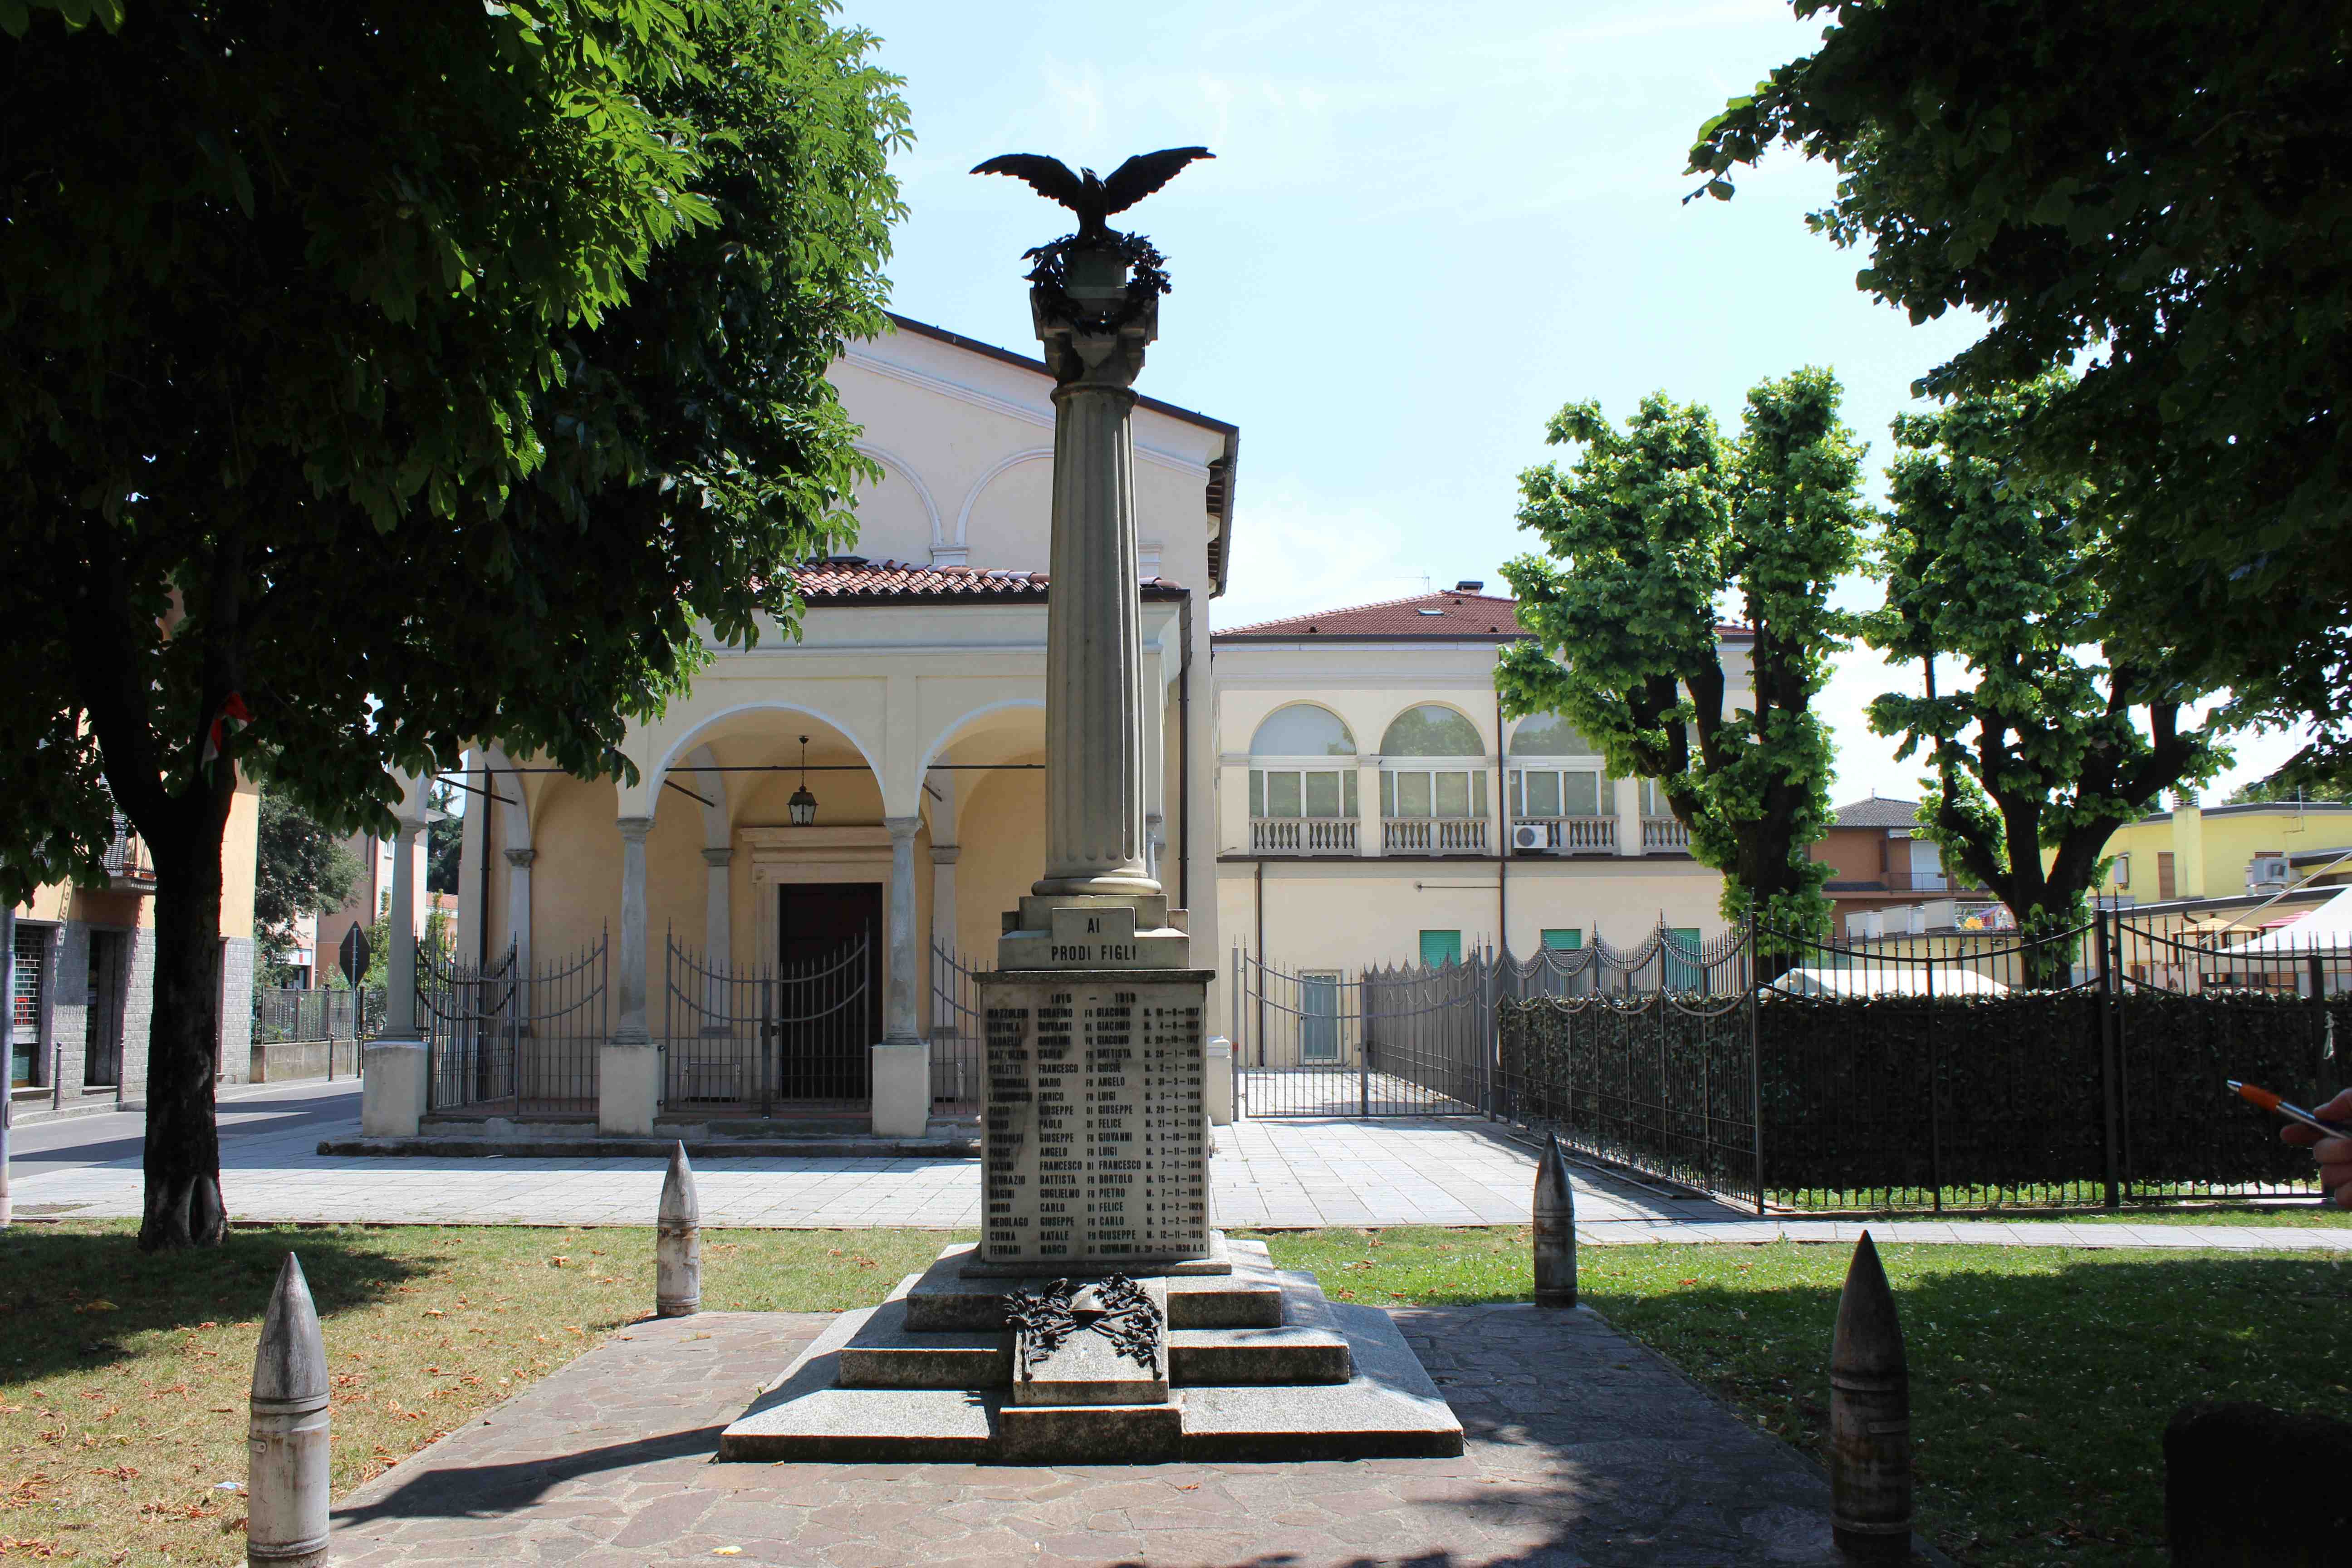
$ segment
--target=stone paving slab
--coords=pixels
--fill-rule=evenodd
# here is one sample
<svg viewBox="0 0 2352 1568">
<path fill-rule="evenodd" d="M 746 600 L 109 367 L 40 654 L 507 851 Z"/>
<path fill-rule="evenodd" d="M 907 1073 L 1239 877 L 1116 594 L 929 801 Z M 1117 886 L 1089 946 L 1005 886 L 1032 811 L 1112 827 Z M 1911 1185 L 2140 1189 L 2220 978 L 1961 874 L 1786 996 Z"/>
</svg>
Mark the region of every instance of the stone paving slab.
<svg viewBox="0 0 2352 1568">
<path fill-rule="evenodd" d="M 1253 1120 L 1219 1129 L 1210 1175 L 1217 1225 L 1230 1228 L 1528 1224 L 1536 1152 L 1479 1117 Z M 247 1133 L 223 1141 L 223 1191 L 234 1220 L 251 1222 L 580 1225 L 649 1225 L 657 1205 L 663 1162 L 511 1156 L 488 1159 L 355 1158 L 318 1155 L 319 1142 L 356 1132 L 357 1095 L 350 1095 L 352 1121 Z M 775 1157 L 697 1163 L 703 1224 L 714 1227 L 978 1229 L 982 1215 L 979 1161 Z M 1779 1240 L 1852 1245 L 1864 1222 L 1764 1215 L 1709 1199 L 1686 1197 L 1596 1165 L 1573 1166 L 1580 1240 L 1596 1245 L 1667 1241 L 1756 1244 Z M 1867 1223 L 1881 1244 L 1969 1242 L 1997 1245 L 2352 1252 L 2352 1229 L 1967 1221 L 1925 1217 Z M 126 1217 L 140 1214 L 144 1186 L 138 1148 L 110 1129 L 136 1118 L 85 1117 L 106 1159 L 17 1176 L 12 1189 L 16 1212 L 23 1216 Z"/>
<path fill-rule="evenodd" d="M 1470 1441 L 1459 1459 L 1024 1467 L 713 1463 L 718 1433 L 753 1393 L 758 1372 L 809 1345 L 832 1314 L 718 1314 L 636 1324 L 337 1503 L 332 1544 L 339 1568 L 405 1568 L 481 1562 L 629 1568 L 721 1560 L 845 1568 L 898 1565 L 1265 1564 L 1310 1568 L 1453 1563 L 1585 1568 L 1831 1564 L 1827 1486 L 1812 1464 L 1743 1423 L 1591 1313 L 1507 1306 L 1398 1310 L 1394 1318 L 1461 1417 Z"/>
</svg>

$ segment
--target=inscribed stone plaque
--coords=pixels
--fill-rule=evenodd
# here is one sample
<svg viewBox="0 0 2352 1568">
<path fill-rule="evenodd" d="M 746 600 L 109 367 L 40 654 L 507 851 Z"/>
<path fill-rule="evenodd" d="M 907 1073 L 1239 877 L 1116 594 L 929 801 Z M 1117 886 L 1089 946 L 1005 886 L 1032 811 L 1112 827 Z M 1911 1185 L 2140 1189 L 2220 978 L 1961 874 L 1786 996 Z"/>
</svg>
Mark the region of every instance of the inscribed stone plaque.
<svg viewBox="0 0 2352 1568">
<path fill-rule="evenodd" d="M 1034 1262 L 1045 1274 L 1095 1263 L 1112 1268 L 1206 1258 L 1210 1252 L 1203 1111 L 1205 972 L 1000 972 L 978 977 L 988 1057 L 988 1095 L 983 1117 L 984 1210 L 981 1260 L 989 1265 Z"/>
</svg>

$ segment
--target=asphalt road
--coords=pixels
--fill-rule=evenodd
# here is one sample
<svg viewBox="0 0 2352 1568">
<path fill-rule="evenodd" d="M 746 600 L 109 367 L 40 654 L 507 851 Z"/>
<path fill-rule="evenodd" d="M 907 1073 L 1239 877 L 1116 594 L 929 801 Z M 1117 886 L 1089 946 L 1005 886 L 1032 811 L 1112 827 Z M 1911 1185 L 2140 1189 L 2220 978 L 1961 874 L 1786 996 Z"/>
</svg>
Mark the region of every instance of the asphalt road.
<svg viewBox="0 0 2352 1568">
<path fill-rule="evenodd" d="M 316 1128 L 323 1137 L 330 1129 L 355 1134 L 360 1110 L 360 1083 L 340 1079 L 331 1085 L 321 1079 L 272 1086 L 224 1086 L 216 1097 L 219 1134 L 224 1142 L 239 1137 Z M 11 1139 L 11 1173 L 19 1178 L 140 1157 L 145 1113 L 132 1111 L 94 1114 L 13 1128 Z"/>
</svg>

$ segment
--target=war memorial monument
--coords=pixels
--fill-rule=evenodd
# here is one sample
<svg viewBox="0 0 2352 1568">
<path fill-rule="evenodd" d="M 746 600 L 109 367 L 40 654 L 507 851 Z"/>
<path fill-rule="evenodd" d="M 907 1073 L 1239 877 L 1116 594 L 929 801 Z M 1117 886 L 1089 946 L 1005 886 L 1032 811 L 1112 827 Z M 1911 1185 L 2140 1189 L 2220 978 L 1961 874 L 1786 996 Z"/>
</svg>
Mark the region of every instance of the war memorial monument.
<svg viewBox="0 0 2352 1568">
<path fill-rule="evenodd" d="M 1213 1226 L 1203 1090 L 1207 969 L 1193 967 L 1186 919 L 1146 870 L 1139 572 L 1129 414 L 1167 279 L 1149 241 L 1107 225 L 1207 150 L 1179 147 L 1130 159 L 1106 180 L 1031 153 L 994 158 L 973 172 L 1015 175 L 1079 215 L 1078 232 L 1029 253 L 1032 319 L 1056 384 L 1047 656 L 1047 862 L 1031 894 L 1005 916 L 996 970 L 980 980 L 986 1059 L 982 1239 L 950 1247 L 877 1308 L 844 1314 L 721 1435 L 721 1460 L 972 1460 L 1024 1463 L 1456 1456 L 1462 1427 L 1384 1312 L 1328 1301 L 1311 1276 L 1276 1271 L 1262 1244 L 1229 1240 Z"/>
</svg>

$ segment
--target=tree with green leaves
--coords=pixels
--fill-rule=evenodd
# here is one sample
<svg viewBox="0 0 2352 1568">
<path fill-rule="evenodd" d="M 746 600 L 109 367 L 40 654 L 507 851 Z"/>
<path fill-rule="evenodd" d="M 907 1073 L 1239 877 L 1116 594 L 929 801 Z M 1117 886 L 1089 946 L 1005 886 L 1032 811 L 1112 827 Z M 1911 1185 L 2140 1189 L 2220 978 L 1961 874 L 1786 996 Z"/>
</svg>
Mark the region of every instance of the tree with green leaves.
<svg viewBox="0 0 2352 1568">
<path fill-rule="evenodd" d="M 2225 802 L 2231 805 L 2282 802 L 2352 804 L 2352 783 L 2325 783 L 2315 785 L 2300 784 L 2278 775 L 2242 784 L 2229 794 Z"/>
<path fill-rule="evenodd" d="M 362 868 L 340 837 L 320 825 L 282 795 L 265 791 L 260 797 L 257 820 L 254 921 L 259 971 L 265 984 L 285 984 L 295 925 L 301 918 L 341 908 Z M 318 954 L 321 966 L 331 963 L 331 954 Z"/>
<path fill-rule="evenodd" d="M 1823 933 L 1831 908 L 1819 890 L 1829 868 L 1808 852 L 1828 824 L 1832 742 L 1811 705 L 1854 629 L 1852 617 L 1830 605 L 1832 584 L 1861 562 L 1869 520 L 1858 490 L 1862 450 L 1838 416 L 1840 387 L 1829 371 L 1806 368 L 1750 391 L 1740 438 L 1727 443 L 1707 410 L 1652 395 L 1621 433 L 1593 403 L 1570 404 L 1549 425 L 1549 441 L 1583 447 L 1570 469 L 1549 464 L 1523 473 L 1519 524 L 1540 536 L 1548 554 L 1521 556 L 1503 566 L 1534 639 L 1506 651 L 1496 679 L 1509 714 L 1559 712 L 1604 750 L 1613 773 L 1656 778 L 1675 816 L 1689 828 L 1694 857 L 1725 873 L 1724 914 L 1739 920 L 1753 909 L 1779 931 Z M 1718 629 L 1719 606 L 1732 605 L 1750 633 L 1743 672 Z"/>
<path fill-rule="evenodd" d="M 1815 52 L 1779 68 L 1702 128 L 1689 163 L 1715 196 L 1732 195 L 1731 172 L 1782 144 L 1837 166 L 1837 195 L 1811 224 L 1839 245 L 1869 249 L 1857 284 L 1920 321 L 1965 308 L 1988 318 L 1984 337 L 1924 379 L 1925 392 L 1986 395 L 2080 362 L 2085 373 L 2036 412 L 2027 455 L 2053 477 L 2092 481 L 2079 521 L 2101 535 L 2102 637 L 2123 658 L 2177 664 L 2201 685 L 2228 688 L 2238 720 L 2314 728 L 2295 777 L 2352 776 L 2352 256 L 2344 240 L 2352 214 L 2352 33 L 2341 4 L 2307 0 L 2235 5 L 2206 0 L 2105 0 L 2055 6 L 2034 0 L 1793 0 L 1799 16 L 1832 18 Z"/>
<path fill-rule="evenodd" d="M 425 835 L 426 847 L 425 884 L 427 891 L 457 895 L 461 872 L 464 822 L 458 791 L 446 781 L 436 781 L 429 791 L 429 805 L 437 815 L 429 821 Z"/>
<path fill-rule="evenodd" d="M 1881 694 L 1869 709 L 1874 731 L 1901 738 L 1900 758 L 1924 751 L 1935 773 L 1924 784 L 1920 830 L 1956 865 L 2001 898 L 2029 937 L 2074 928 L 2089 917 L 2087 896 L 2105 867 L 2105 847 L 2114 829 L 2147 811 L 2163 789 L 2204 782 L 2229 761 L 2215 722 L 2183 728 L 2182 711 L 2204 694 L 2160 663 L 2141 664 L 2100 644 L 2105 600 L 2100 551 L 2081 545 L 2079 516 L 2090 487 L 2042 478 L 2021 456 L 2022 433 L 2042 404 L 2068 395 L 2072 378 L 2060 372 L 1996 395 L 1962 395 L 1937 414 L 1899 416 L 1893 429 L 1899 454 L 1888 471 L 1891 509 L 1876 563 L 1885 583 L 1884 606 L 1865 620 L 1864 638 L 1895 663 L 1921 668 L 1925 695 Z M 2063 983 L 2069 955 L 2056 947 L 2038 952 L 2037 981 Z M 1938 682 L 1938 660 L 1965 669 L 1962 685 Z"/>
<path fill-rule="evenodd" d="M 870 36 L 830 24 L 818 0 L 520 0 L 472 9 L 383 3 L 236 8 L 199 0 L 110 10 L 76 0 L 0 3 L 0 623 L 11 627 L 15 700 L 0 710 L 0 900 L 51 879 L 97 877 L 113 802 L 138 826 L 159 874 L 142 1247 L 216 1243 L 222 1228 L 211 1070 L 223 830 L 240 769 L 331 827 L 391 831 L 389 769 L 455 767 L 468 739 L 495 736 L 584 774 L 610 770 L 626 721 L 656 712 L 702 658 L 700 630 L 741 644 L 768 615 L 793 630 L 789 566 L 849 536 L 848 492 L 868 470 L 824 374 L 845 339 L 883 330 L 881 263 L 899 205 L 886 163 L 906 124 L 895 81 L 869 63 Z"/>
</svg>

